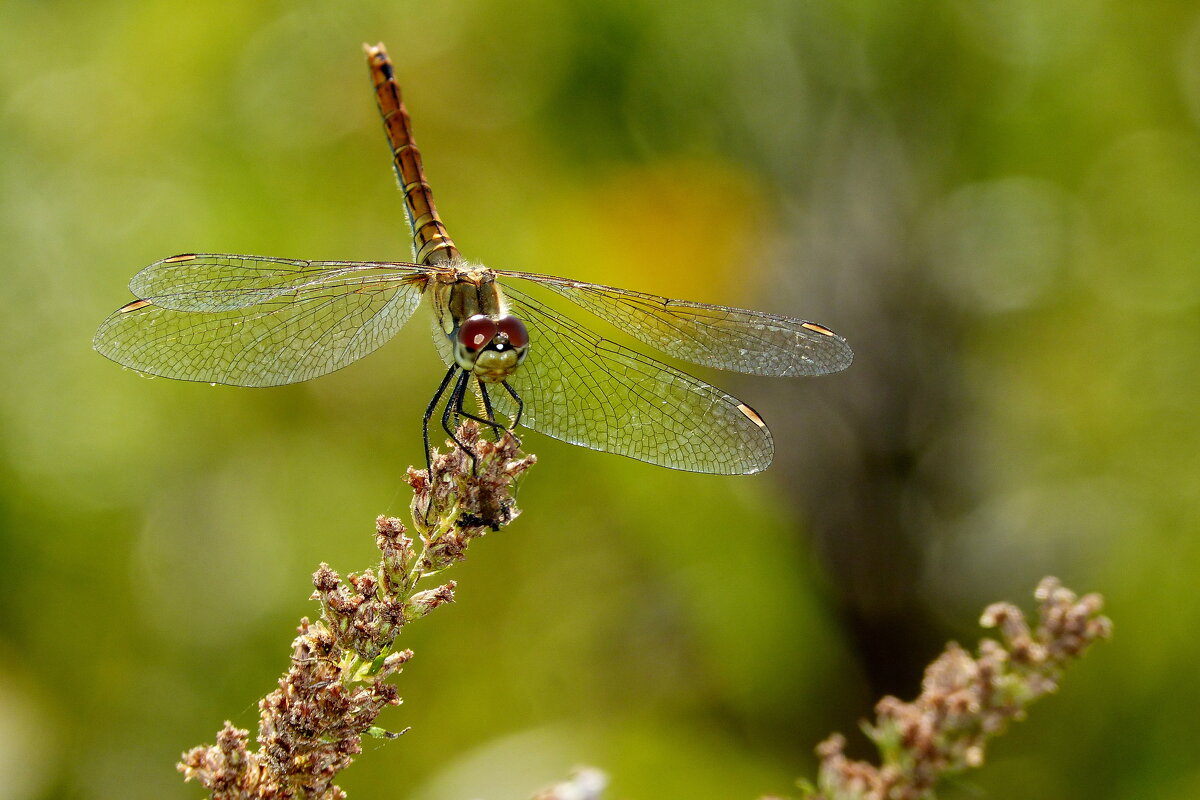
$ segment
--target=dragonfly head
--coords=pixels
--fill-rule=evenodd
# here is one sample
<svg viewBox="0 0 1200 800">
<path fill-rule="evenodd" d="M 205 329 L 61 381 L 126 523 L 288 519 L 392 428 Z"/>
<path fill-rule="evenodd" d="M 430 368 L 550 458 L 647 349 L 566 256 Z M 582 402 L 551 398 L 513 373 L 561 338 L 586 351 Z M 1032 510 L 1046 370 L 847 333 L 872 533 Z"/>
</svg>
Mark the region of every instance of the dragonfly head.
<svg viewBox="0 0 1200 800">
<path fill-rule="evenodd" d="M 518 318 L 506 314 L 494 318 L 481 314 L 470 317 L 461 324 L 453 335 L 455 361 L 460 368 L 475 375 L 480 381 L 496 383 L 506 380 L 524 359 L 529 349 L 529 339 L 526 327 Z"/>
</svg>

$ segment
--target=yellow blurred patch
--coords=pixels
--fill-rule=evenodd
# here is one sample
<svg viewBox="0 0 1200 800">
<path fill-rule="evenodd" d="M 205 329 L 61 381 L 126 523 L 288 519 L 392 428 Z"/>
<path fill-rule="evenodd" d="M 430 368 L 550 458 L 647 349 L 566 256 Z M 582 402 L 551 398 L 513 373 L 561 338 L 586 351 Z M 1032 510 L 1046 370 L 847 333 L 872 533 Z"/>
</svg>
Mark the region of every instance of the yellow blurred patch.
<svg viewBox="0 0 1200 800">
<path fill-rule="evenodd" d="M 603 182 L 557 196 L 539 211 L 545 237 L 536 263 L 555 265 L 544 270 L 576 278 L 684 299 L 731 304 L 745 303 L 752 295 L 758 263 L 765 256 L 763 244 L 773 238 L 774 220 L 769 220 L 760 189 L 748 175 L 724 165 L 691 161 L 656 164 L 622 170 Z M 532 259 L 528 268 L 538 270 Z"/>
</svg>

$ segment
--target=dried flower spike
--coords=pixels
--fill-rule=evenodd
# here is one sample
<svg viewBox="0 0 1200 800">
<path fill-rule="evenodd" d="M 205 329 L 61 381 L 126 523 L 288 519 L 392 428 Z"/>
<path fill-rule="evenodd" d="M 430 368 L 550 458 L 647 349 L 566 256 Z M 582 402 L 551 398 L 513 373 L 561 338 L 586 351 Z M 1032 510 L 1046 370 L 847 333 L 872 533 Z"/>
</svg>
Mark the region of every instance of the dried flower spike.
<svg viewBox="0 0 1200 800">
<path fill-rule="evenodd" d="M 1034 595 L 1040 602 L 1038 626 L 1031 631 L 1020 609 L 1008 603 L 991 604 L 980 619 L 984 627 L 997 629 L 1003 641 L 984 639 L 975 658 L 953 642 L 926 670 L 921 695 L 910 704 L 888 696 L 878 702 L 876 722 L 862 726 L 881 752 L 881 766 L 849 759 L 844 755 L 845 739 L 837 733 L 816 748 L 821 761 L 817 788 L 805 787 L 808 800 L 919 800 L 932 797 L 934 786 L 941 777 L 982 765 L 988 739 L 1003 731 L 1008 721 L 1022 718 L 1029 704 L 1057 688 L 1064 669 L 1094 642 L 1111 636 L 1112 622 L 1100 614 L 1103 600 L 1095 593 L 1078 598 L 1051 576 L 1041 581 Z"/>
<path fill-rule="evenodd" d="M 361 737 L 393 738 L 398 735 L 374 725 L 383 708 L 401 703 L 396 688 L 387 682 L 413 655 L 411 651 L 391 649 L 405 625 L 452 601 L 455 584 L 451 582 L 418 591 L 420 581 L 464 558 L 470 542 L 509 523 L 519 514 L 513 496 L 517 479 L 536 459 L 519 453 L 517 439 L 505 434 L 498 443 L 482 440 L 474 423 L 467 423 L 455 434 L 475 452 L 475 461 L 459 450 L 433 455 L 431 475 L 409 469 L 409 480 L 414 489 L 414 522 L 420 534 L 420 546 L 414 546 L 401 520 L 380 516 L 376 521 L 376 544 L 382 556 L 378 567 L 342 577 L 325 563 L 313 574 L 314 598 L 321 603 L 322 615 L 315 623 L 303 618 L 292 646 L 291 665 L 276 689 L 261 700 L 257 752 L 247 749 L 248 733 L 227 722 L 214 745 L 197 747 L 184 754 L 178 767 L 187 780 L 195 780 L 211 792 L 212 800 L 339 800 L 347 795 L 332 782 L 361 750 Z"/>
</svg>

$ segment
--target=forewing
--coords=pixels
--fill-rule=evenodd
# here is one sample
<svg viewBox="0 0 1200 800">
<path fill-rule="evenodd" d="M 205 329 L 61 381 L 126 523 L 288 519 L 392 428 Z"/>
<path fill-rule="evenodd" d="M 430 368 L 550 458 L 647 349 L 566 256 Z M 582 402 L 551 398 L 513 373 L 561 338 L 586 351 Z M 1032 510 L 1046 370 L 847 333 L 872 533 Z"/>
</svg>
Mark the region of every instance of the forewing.
<svg viewBox="0 0 1200 800">
<path fill-rule="evenodd" d="M 531 332 L 531 345 L 527 358 L 508 381 L 524 401 L 522 425 L 567 442 L 676 469 L 714 474 L 745 474 L 761 471 L 770 464 L 774 450 L 771 435 L 757 414 L 735 398 L 694 377 L 603 338 L 518 291 L 508 289 L 510 312 L 525 321 Z M 516 412 L 515 402 L 498 386 L 488 393 L 498 408 L 510 416 Z"/>
<path fill-rule="evenodd" d="M 161 261 L 140 272 L 130 285 L 141 299 L 117 310 L 100 327 L 92 343 L 101 354 L 135 370 L 170 378 L 255 387 L 279 385 L 311 379 L 345 366 L 383 345 L 408 321 L 420 300 L 422 269 L 410 265 L 343 262 L 312 262 L 225 255 L 198 255 Z"/>
<path fill-rule="evenodd" d="M 411 274 L 422 268 L 399 263 L 328 261 L 311 261 L 242 255 L 212 254 L 186 254 L 160 260 L 138 272 L 130 282 L 129 289 L 135 297 L 154 301 L 155 305 L 181 311 L 222 311 L 255 306 L 276 298 L 315 288 L 336 291 L 339 287 L 351 292 L 360 286 Z"/>
<path fill-rule="evenodd" d="M 743 309 L 670 299 L 649 294 L 543 275 L 495 270 L 506 277 L 532 281 L 553 291 L 661 352 L 692 363 L 745 373 L 774 376 L 817 375 L 841 371 L 850 365 L 854 354 L 845 339 L 819 324 L 795 318 Z"/>
</svg>

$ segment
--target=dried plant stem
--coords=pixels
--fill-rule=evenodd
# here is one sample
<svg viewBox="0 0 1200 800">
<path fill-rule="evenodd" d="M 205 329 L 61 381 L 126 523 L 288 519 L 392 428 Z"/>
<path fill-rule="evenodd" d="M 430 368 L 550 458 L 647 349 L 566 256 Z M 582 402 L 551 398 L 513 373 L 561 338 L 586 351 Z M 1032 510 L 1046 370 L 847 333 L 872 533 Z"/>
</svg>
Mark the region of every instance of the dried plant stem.
<svg viewBox="0 0 1200 800">
<path fill-rule="evenodd" d="M 536 460 L 519 452 L 517 439 L 507 434 L 497 444 L 481 438 L 476 424 L 467 422 L 455 434 L 476 456 L 475 462 L 459 448 L 434 457 L 430 474 L 409 468 L 408 481 L 414 490 L 412 512 L 420 543 L 416 547 L 400 520 L 380 516 L 376 522 L 376 544 L 383 555 L 377 571 L 370 569 L 343 578 L 323 563 L 312 578 L 323 613 L 315 623 L 303 618 L 292 646 L 291 665 L 276 689 L 261 700 L 257 752 L 248 749 L 248 733 L 226 722 L 214 745 L 199 746 L 184 754 L 178 767 L 187 780 L 196 780 L 211 792 L 213 800 L 280 799 L 339 800 L 347 795 L 332 782 L 361 750 L 361 736 L 395 737 L 374 724 L 382 709 L 400 702 L 396 688 L 386 681 L 412 657 L 412 651 L 391 649 L 404 626 L 453 600 L 454 582 L 418 591 L 421 581 L 464 559 L 470 542 L 511 522 L 518 514 L 513 498 L 516 481 Z"/>
<path fill-rule="evenodd" d="M 1008 721 L 1022 718 L 1032 701 L 1056 690 L 1065 668 L 1083 655 L 1093 642 L 1111 636 L 1112 622 L 1100 613 L 1103 599 L 1094 593 L 1078 598 L 1051 576 L 1042 580 L 1034 595 L 1040 602 L 1038 625 L 1031 631 L 1020 609 L 1006 602 L 988 606 L 980 620 L 984 628 L 998 628 L 1003 642 L 984 639 L 975 658 L 953 643 L 927 668 L 920 697 L 911 704 L 886 696 L 877 705 L 877 721 L 862 727 L 881 752 L 882 766 L 847 759 L 844 754 L 845 739 L 836 733 L 816 748 L 821 760 L 818 787 L 802 782 L 805 800 L 918 800 L 932 798 L 935 784 L 941 778 L 967 768 L 982 766 L 986 742 L 1003 731 Z M 573 779 L 536 795 L 533 800 L 601 800 L 606 781 L 593 770 L 580 770 Z"/>
<path fill-rule="evenodd" d="M 876 722 L 862 727 L 881 752 L 881 766 L 849 759 L 844 754 L 845 738 L 836 733 L 817 747 L 821 762 L 817 787 L 805 786 L 806 800 L 919 800 L 932 797 L 938 779 L 982 764 L 987 741 L 1003 731 L 1008 721 L 1022 719 L 1031 702 L 1056 690 L 1065 668 L 1082 656 L 1093 642 L 1111 636 L 1111 620 L 1100 614 L 1103 599 L 1095 593 L 1078 598 L 1054 577 L 1046 577 L 1034 592 L 1040 604 L 1038 625 L 1031 631 L 1020 609 L 1009 603 L 994 603 L 983 612 L 981 626 L 999 630 L 1002 641 L 982 640 L 975 658 L 953 642 L 926 670 L 921 695 L 910 704 L 888 696 L 878 702 Z"/>
</svg>

